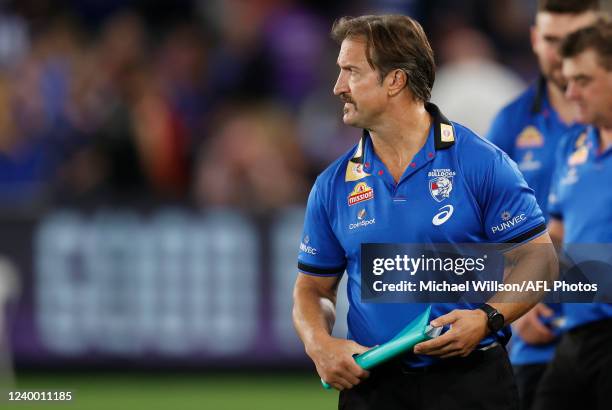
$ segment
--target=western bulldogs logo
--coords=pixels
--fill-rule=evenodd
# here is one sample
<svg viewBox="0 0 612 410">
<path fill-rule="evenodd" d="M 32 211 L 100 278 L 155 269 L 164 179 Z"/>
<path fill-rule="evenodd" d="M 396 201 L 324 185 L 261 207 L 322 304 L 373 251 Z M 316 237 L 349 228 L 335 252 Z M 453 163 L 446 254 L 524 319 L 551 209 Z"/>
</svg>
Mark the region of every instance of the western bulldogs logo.
<svg viewBox="0 0 612 410">
<path fill-rule="evenodd" d="M 438 176 L 430 179 L 429 184 L 429 189 L 432 196 L 438 203 L 449 197 L 453 187 L 452 176 Z"/>
</svg>

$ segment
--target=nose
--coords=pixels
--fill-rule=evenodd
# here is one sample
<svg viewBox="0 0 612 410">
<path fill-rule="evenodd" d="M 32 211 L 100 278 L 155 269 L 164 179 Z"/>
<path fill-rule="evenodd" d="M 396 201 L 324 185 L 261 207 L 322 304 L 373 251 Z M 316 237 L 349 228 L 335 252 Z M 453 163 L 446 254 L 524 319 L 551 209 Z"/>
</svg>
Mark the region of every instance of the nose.
<svg viewBox="0 0 612 410">
<path fill-rule="evenodd" d="M 342 94 L 343 93 L 348 93 L 349 91 L 345 73 L 341 70 L 333 90 L 334 95 L 338 96 Z"/>
<path fill-rule="evenodd" d="M 566 98 L 569 100 L 575 101 L 575 100 L 579 99 L 579 92 L 578 88 L 575 84 L 575 82 L 570 80 L 568 83 L 565 93 Z"/>
</svg>

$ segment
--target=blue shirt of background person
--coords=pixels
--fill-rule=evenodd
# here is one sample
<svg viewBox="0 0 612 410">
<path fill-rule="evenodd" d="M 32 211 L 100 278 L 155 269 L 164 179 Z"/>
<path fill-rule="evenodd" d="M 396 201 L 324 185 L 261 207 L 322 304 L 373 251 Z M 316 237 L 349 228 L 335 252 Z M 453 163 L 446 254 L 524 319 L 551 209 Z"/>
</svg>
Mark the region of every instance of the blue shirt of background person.
<svg viewBox="0 0 612 410">
<path fill-rule="evenodd" d="M 549 211 L 552 220 L 563 222 L 563 242 L 572 253 L 572 244 L 612 244 L 612 190 L 602 188 L 602 181 L 612 181 L 612 146 L 603 149 L 599 129 L 590 126 L 587 131 L 573 133 L 560 145 L 550 198 Z M 564 303 L 563 309 L 566 320 L 565 328 L 568 330 L 588 323 L 612 317 L 612 303 Z M 586 246 L 575 248 L 575 252 L 592 251 L 598 250 L 596 246 L 586 247 Z M 610 263 L 610 254 L 606 255 L 584 255 L 590 258 L 599 258 Z"/>
<path fill-rule="evenodd" d="M 535 192 L 536 199 L 548 221 L 548 199 L 557 148 L 564 134 L 585 128 L 579 124 L 566 124 L 552 106 L 547 93 L 547 84 L 544 78 L 540 78 L 515 100 L 502 109 L 495 119 L 486 137 L 505 152 L 515 161 L 528 184 Z M 514 365 L 519 365 L 549 362 L 554 353 L 555 342 L 540 344 L 528 344 L 515 332 L 509 357 Z M 547 306 L 555 313 L 548 320 L 552 323 L 557 322 L 561 313 L 561 306 L 552 304 Z"/>
</svg>

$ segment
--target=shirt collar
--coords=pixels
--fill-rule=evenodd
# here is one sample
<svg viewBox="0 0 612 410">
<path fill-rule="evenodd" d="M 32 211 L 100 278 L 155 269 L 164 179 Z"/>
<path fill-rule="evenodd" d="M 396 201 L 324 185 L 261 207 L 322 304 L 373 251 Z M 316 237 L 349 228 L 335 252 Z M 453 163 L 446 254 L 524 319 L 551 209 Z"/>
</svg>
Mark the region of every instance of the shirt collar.
<svg viewBox="0 0 612 410">
<path fill-rule="evenodd" d="M 432 103 L 426 103 L 425 108 L 432 117 L 433 141 L 431 130 L 425 146 L 429 156 L 433 158 L 432 150 L 438 151 L 447 149 L 454 145 L 456 139 L 454 129 L 452 123 L 444 116 L 436 105 Z M 364 129 L 362 136 L 358 144 L 352 157 L 349 161 L 346 170 L 345 181 L 356 181 L 371 175 L 366 171 L 369 171 L 371 166 L 371 160 L 370 156 L 373 149 L 371 139 L 368 131 Z"/>
<path fill-rule="evenodd" d="M 428 102 L 425 107 L 432 117 L 432 124 L 434 128 L 434 142 L 435 150 L 438 151 L 447 149 L 454 145 L 456 137 L 452 123 L 444 116 L 436 105 Z"/>
<path fill-rule="evenodd" d="M 608 147 L 605 151 L 602 151 L 602 143 L 599 129 L 591 125 L 587 127 L 586 134 L 586 142 L 589 148 L 592 152 L 595 157 L 600 157 L 609 155 L 612 151 L 612 147 Z"/>
<path fill-rule="evenodd" d="M 531 109 L 532 114 L 537 114 L 541 112 L 545 105 L 548 105 L 548 98 L 546 84 L 546 80 L 544 76 L 540 75 L 537 81 L 536 86 L 536 90 Z"/>
<path fill-rule="evenodd" d="M 455 133 L 451 122 L 444 116 L 436 105 L 432 103 L 426 103 L 425 107 L 432 117 L 432 124 L 434 131 L 434 146 L 436 151 L 448 149 L 455 143 Z M 366 158 L 371 144 L 369 132 L 364 128 L 362 136 L 350 161 L 354 164 L 364 164 L 367 162 Z"/>
</svg>

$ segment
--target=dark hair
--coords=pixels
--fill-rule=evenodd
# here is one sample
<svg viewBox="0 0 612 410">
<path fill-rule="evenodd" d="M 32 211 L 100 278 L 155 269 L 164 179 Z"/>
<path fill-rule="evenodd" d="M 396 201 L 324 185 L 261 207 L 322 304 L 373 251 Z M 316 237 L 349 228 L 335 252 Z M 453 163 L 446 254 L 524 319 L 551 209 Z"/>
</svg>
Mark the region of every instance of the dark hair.
<svg viewBox="0 0 612 410">
<path fill-rule="evenodd" d="M 433 52 L 423 29 L 419 23 L 409 17 L 400 15 L 367 15 L 358 17 L 343 17 L 335 22 L 331 31 L 332 38 L 340 44 L 345 38 L 363 37 L 366 41 L 366 57 L 369 64 L 374 70 L 378 70 L 380 81 L 392 70 L 399 69 L 405 72 L 408 78 L 407 85 L 415 98 L 424 102 L 429 100 L 435 77 L 435 66 Z"/>
<path fill-rule="evenodd" d="M 593 49 L 598 55 L 599 63 L 608 71 L 612 70 L 612 22 L 607 19 L 600 19 L 593 25 L 577 30 L 566 37 L 561 45 L 560 53 L 563 58 L 568 58 L 573 57 L 587 50 Z"/>
<path fill-rule="evenodd" d="M 573 14 L 582 13 L 588 11 L 598 11 L 600 8 L 600 0 L 538 0 L 538 12 L 545 12 L 569 14 Z"/>
</svg>

